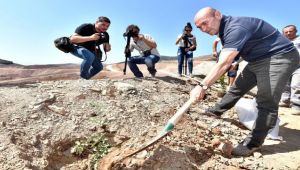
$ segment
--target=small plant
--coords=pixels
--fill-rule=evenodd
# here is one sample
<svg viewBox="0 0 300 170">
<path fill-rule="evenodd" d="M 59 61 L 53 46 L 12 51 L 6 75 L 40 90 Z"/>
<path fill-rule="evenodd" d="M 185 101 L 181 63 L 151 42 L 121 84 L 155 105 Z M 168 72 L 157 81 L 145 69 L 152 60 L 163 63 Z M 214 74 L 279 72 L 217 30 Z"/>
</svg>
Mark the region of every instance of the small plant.
<svg viewBox="0 0 300 170">
<path fill-rule="evenodd" d="M 107 112 L 108 108 L 108 105 L 106 103 L 96 102 L 92 102 L 88 105 L 93 108 L 93 110 L 97 111 L 100 115 L 101 112 Z"/>
<path fill-rule="evenodd" d="M 87 143 L 78 141 L 76 141 L 75 144 L 75 146 L 71 148 L 71 153 L 77 155 L 82 156 L 84 152 L 88 147 Z"/>
<path fill-rule="evenodd" d="M 107 154 L 109 149 L 111 146 L 108 142 L 106 138 L 101 134 L 95 134 L 97 135 L 93 135 L 89 138 L 85 140 L 81 141 L 76 141 L 74 146 L 71 149 L 71 153 L 80 156 L 84 156 L 84 154 L 93 154 L 90 164 L 91 166 L 89 167 L 94 167 L 95 163 L 105 155 Z"/>
<path fill-rule="evenodd" d="M 223 97 L 224 96 L 226 92 L 226 88 L 225 75 L 222 75 L 218 81 L 220 83 L 221 87 L 221 89 L 217 91 L 217 96 L 219 97 Z"/>
<path fill-rule="evenodd" d="M 220 84 L 222 88 L 222 90 L 224 90 L 225 92 L 226 88 L 225 75 L 222 75 L 219 80 Z"/>
</svg>

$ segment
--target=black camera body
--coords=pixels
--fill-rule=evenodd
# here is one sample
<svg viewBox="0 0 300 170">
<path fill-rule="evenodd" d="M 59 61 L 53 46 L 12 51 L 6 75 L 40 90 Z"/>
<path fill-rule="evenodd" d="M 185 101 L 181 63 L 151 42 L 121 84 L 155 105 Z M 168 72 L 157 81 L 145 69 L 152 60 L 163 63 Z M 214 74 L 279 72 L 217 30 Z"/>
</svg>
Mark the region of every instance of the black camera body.
<svg viewBox="0 0 300 170">
<path fill-rule="evenodd" d="M 123 34 L 124 38 L 125 36 L 128 37 L 137 37 L 138 35 L 138 33 L 134 32 L 131 31 L 133 30 L 128 30 Z"/>
<path fill-rule="evenodd" d="M 96 42 L 96 45 L 99 45 L 105 43 L 109 43 L 109 36 L 107 32 L 103 32 L 99 33 L 99 38 Z"/>
<path fill-rule="evenodd" d="M 143 51 L 143 54 L 145 57 L 151 55 L 151 49 Z"/>
<path fill-rule="evenodd" d="M 193 37 L 193 35 L 184 34 L 183 38 L 185 46 L 187 46 L 189 43 L 190 47 L 192 44 L 189 39 L 191 37 Z M 189 51 L 195 51 L 196 49 L 196 47 L 192 48 L 190 48 Z"/>
<path fill-rule="evenodd" d="M 184 34 L 183 39 L 186 40 L 191 37 L 194 37 L 192 35 Z"/>
</svg>

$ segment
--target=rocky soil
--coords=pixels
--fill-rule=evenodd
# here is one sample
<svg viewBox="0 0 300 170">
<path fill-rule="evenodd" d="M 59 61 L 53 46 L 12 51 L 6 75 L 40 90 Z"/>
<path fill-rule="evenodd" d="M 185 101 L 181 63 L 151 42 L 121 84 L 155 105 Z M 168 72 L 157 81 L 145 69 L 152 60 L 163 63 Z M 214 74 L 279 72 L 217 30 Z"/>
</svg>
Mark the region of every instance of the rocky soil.
<svg viewBox="0 0 300 170">
<path fill-rule="evenodd" d="M 127 77 L 123 78 L 88 80 L 67 80 L 45 81 L 30 84 L 24 83 L 14 86 L 1 86 L 0 91 L 0 169 L 31 169 L 35 170 L 46 169 L 69 169 L 73 170 L 96 169 L 100 170 L 104 168 L 130 170 L 140 169 L 147 170 L 218 169 L 300 169 L 300 136 L 299 113 L 294 112 L 287 108 L 280 108 L 281 123 L 280 134 L 283 138 L 283 141 L 266 140 L 265 145 L 260 151 L 247 158 L 235 157 L 223 152 L 219 143 L 228 142 L 235 144 L 244 138 L 250 132 L 238 122 L 236 111 L 232 109 L 218 119 L 201 113 L 202 109 L 212 105 L 220 99 L 217 95 L 218 84 L 210 93 L 205 101 L 193 105 L 176 126 L 174 130 L 154 145 L 139 153 L 115 164 L 105 164 L 100 160 L 111 160 L 118 156 L 125 148 L 136 148 L 158 134 L 172 115 L 188 100 L 190 91 L 196 83 L 185 78 L 177 78 L 165 74 L 165 70 L 160 70 L 158 76 L 154 78 L 147 77 L 140 79 Z M 85 140 L 94 135 L 104 135 L 111 147 L 108 154 L 92 165 L 93 151 L 87 152 L 79 156 L 71 153 L 76 142 Z"/>
</svg>

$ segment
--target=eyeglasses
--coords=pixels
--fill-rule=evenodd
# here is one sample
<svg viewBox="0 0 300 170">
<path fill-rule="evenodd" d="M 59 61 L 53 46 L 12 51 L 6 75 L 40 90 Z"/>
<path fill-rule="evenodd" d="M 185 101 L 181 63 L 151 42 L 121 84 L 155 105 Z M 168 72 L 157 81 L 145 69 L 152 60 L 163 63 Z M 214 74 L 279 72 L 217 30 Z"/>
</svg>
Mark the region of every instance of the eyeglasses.
<svg viewBox="0 0 300 170">
<path fill-rule="evenodd" d="M 191 32 L 193 30 L 184 30 L 187 32 Z"/>
</svg>

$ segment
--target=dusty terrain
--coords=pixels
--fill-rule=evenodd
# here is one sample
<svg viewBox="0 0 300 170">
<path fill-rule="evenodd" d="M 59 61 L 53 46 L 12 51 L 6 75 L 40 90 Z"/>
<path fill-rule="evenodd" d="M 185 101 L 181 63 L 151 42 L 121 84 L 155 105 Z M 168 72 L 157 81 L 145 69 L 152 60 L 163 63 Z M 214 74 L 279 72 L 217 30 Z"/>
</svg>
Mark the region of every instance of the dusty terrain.
<svg viewBox="0 0 300 170">
<path fill-rule="evenodd" d="M 162 61 L 157 65 L 158 73 L 155 78 L 151 78 L 142 66 L 145 78 L 139 79 L 134 79 L 128 68 L 126 76 L 122 74 L 123 64 L 107 65 L 105 69 L 92 80 L 81 80 L 78 75 L 79 65 L 26 66 L 14 65 L 0 65 L 0 169 L 104 169 L 101 159 L 95 164 L 91 164 L 93 152 L 89 152 L 80 156 L 73 155 L 71 151 L 76 142 L 98 134 L 105 135 L 111 147 L 107 156 L 102 159 L 114 159 L 113 151 L 121 152 L 124 147 L 134 148 L 155 136 L 161 130 L 168 120 L 189 97 L 189 92 L 196 83 L 185 78 L 175 78 L 177 61 Z M 144 151 L 112 166 L 112 169 L 178 170 L 185 169 L 300 169 L 300 127 L 299 123 L 300 113 L 294 112 L 288 108 L 280 108 L 280 135 L 283 139 L 282 141 L 266 140 L 264 147 L 252 156 L 245 158 L 228 156 L 213 146 L 215 141 L 231 141 L 234 145 L 250 132 L 238 122 L 236 111 L 232 109 L 224 114 L 220 120 L 200 113 L 202 108 L 210 106 L 220 99 L 216 96 L 217 91 L 211 90 L 207 100 L 192 106 L 170 134 Z M 203 61 L 195 61 L 196 65 Z"/>
</svg>

